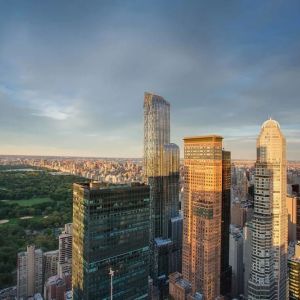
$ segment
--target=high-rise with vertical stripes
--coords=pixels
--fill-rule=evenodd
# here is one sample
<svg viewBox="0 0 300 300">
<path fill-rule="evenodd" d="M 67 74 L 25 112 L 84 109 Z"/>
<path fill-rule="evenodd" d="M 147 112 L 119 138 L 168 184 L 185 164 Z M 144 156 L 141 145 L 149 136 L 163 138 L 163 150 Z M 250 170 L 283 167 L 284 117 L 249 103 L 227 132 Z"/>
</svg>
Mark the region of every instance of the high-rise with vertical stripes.
<svg viewBox="0 0 300 300">
<path fill-rule="evenodd" d="M 202 136 L 188 137 L 184 139 L 184 217 L 182 270 L 183 278 L 191 283 L 192 293 L 201 293 L 206 300 L 213 300 L 220 295 L 220 281 L 221 271 L 225 271 L 229 267 L 228 260 L 228 250 L 229 224 L 230 212 L 228 212 L 228 201 L 230 201 L 230 153 L 222 151 L 222 137 L 217 135 L 211 135 L 207 136 Z M 225 213 L 222 215 L 222 201 L 227 205 L 224 208 Z"/>
<path fill-rule="evenodd" d="M 144 170 L 145 180 L 150 186 L 151 233 L 150 234 L 150 242 L 152 254 L 150 272 L 155 284 L 159 281 L 166 281 L 168 274 L 180 269 L 181 261 L 181 247 L 178 242 L 173 240 L 172 235 L 172 226 L 182 224 L 179 222 L 171 222 L 171 219 L 179 216 L 179 147 L 170 142 L 170 105 L 163 97 L 150 93 L 145 93 L 144 98 Z"/>
<path fill-rule="evenodd" d="M 288 275 L 287 268 L 288 226 L 286 202 L 287 171 L 286 168 L 286 142 L 279 125 L 277 121 L 270 119 L 263 123 L 260 133 L 257 140 L 257 159 L 255 167 L 255 182 L 254 211 L 252 223 L 252 258 L 251 271 L 248 286 L 248 300 L 266 299 L 271 300 L 273 299 L 284 300 L 288 298 Z"/>
<path fill-rule="evenodd" d="M 149 188 L 146 184 L 135 183 L 118 185 L 94 183 L 74 184 L 73 217 L 72 276 L 73 300 L 87 300 L 110 299 L 118 300 L 148 299 L 149 253 L 149 225 L 150 221 L 149 204 Z M 109 277 L 113 269 L 113 278 Z"/>
</svg>

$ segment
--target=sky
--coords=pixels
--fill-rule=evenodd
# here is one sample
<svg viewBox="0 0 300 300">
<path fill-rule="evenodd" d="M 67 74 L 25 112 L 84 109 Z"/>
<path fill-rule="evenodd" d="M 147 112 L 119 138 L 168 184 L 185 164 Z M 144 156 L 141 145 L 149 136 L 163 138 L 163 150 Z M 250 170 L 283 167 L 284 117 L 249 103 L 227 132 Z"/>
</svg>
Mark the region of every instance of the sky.
<svg viewBox="0 0 300 300">
<path fill-rule="evenodd" d="M 162 95 L 171 105 L 171 140 L 182 148 L 184 136 L 208 134 L 218 134 L 224 136 L 224 146 L 231 151 L 233 158 L 254 159 L 256 154 L 255 141 L 262 123 L 271 116 L 278 121 L 287 140 L 288 160 L 300 160 L 300 0 L 251 1 L 237 0 L 180 1 L 176 0 L 83 1 L 73 0 L 30 1 L 0 0 L 0 154 L 57 155 L 111 157 L 143 157 L 143 100 L 145 91 Z"/>
</svg>

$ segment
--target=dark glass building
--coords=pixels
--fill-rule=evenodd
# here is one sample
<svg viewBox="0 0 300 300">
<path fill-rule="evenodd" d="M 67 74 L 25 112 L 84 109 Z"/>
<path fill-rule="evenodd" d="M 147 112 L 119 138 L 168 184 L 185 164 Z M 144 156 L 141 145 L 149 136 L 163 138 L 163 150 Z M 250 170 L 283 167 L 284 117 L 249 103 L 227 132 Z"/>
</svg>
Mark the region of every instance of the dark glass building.
<svg viewBox="0 0 300 300">
<path fill-rule="evenodd" d="M 222 212 L 221 235 L 221 268 L 220 291 L 221 295 L 226 296 L 230 295 L 231 289 L 231 282 L 232 270 L 229 264 L 229 242 L 230 220 L 231 198 L 231 152 L 222 150 Z"/>
<path fill-rule="evenodd" d="M 110 299 L 112 290 L 113 299 L 148 299 L 149 251 L 149 230 L 150 222 L 149 199 L 149 186 L 136 183 L 129 185 L 105 185 L 97 183 L 74 184 L 73 195 L 73 241 L 72 268 L 73 300 L 91 300 Z M 110 268 L 114 273 L 111 283 Z"/>
</svg>

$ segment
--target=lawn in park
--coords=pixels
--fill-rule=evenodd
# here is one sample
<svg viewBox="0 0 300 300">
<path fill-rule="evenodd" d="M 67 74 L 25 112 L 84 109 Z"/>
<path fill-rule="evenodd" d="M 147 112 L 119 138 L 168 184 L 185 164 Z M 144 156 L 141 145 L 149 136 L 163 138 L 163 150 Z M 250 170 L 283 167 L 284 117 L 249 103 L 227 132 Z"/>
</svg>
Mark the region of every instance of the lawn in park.
<svg viewBox="0 0 300 300">
<path fill-rule="evenodd" d="M 49 202 L 53 202 L 53 200 L 51 198 L 47 197 L 38 197 L 29 199 L 13 200 L 1 200 L 8 204 L 17 204 L 24 207 L 30 207 L 34 205 Z"/>
</svg>

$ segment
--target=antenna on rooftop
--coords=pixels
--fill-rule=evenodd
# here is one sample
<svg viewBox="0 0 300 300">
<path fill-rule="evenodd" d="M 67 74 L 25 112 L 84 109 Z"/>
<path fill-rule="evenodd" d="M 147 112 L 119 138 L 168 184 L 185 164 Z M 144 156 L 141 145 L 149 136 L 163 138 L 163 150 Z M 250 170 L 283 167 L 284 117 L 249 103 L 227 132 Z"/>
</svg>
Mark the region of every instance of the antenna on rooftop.
<svg viewBox="0 0 300 300">
<path fill-rule="evenodd" d="M 109 274 L 110 276 L 110 299 L 113 300 L 113 279 L 115 271 L 114 272 L 110 266 Z"/>
</svg>

